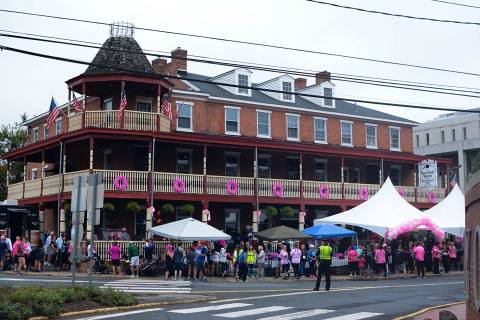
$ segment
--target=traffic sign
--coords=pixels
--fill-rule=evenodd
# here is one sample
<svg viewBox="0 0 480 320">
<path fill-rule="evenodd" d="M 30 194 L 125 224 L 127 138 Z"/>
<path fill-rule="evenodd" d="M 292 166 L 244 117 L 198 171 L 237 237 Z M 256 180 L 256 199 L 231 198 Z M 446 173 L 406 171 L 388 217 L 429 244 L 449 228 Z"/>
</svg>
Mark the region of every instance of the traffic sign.
<svg viewBox="0 0 480 320">
<path fill-rule="evenodd" d="M 87 207 L 88 211 L 95 209 L 99 209 L 103 208 L 104 198 L 104 188 L 103 179 L 101 174 L 97 173 L 89 176 L 88 179 L 87 202 Z"/>
<path fill-rule="evenodd" d="M 71 234 L 72 248 L 71 257 L 74 262 L 80 262 L 82 258 L 81 247 L 81 243 L 83 236 L 84 231 L 83 224 L 72 225 Z"/>
<path fill-rule="evenodd" d="M 72 192 L 71 207 L 71 211 L 73 212 L 77 212 L 81 211 L 82 212 L 86 211 L 87 189 L 86 184 L 87 180 L 87 176 L 85 175 L 81 175 L 83 176 L 78 176 L 74 177 L 74 186 Z"/>
</svg>

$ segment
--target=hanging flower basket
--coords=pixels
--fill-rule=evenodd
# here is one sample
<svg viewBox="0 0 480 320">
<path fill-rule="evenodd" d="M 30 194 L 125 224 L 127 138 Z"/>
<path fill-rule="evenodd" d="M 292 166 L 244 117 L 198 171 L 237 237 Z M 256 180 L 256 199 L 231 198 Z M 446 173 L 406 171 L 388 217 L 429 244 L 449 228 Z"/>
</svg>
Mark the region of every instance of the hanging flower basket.
<svg viewBox="0 0 480 320">
<path fill-rule="evenodd" d="M 404 188 L 400 188 L 399 187 L 398 192 L 404 199 L 406 196 L 406 192 Z"/>
<path fill-rule="evenodd" d="M 238 192 L 238 185 L 236 181 L 232 179 L 231 181 L 230 179 L 226 185 L 226 189 L 228 194 L 231 195 L 236 195 Z"/>
<path fill-rule="evenodd" d="M 276 197 L 283 197 L 284 193 L 284 189 L 281 183 L 275 182 L 272 187 L 273 195 Z"/>
<path fill-rule="evenodd" d="M 322 184 L 319 188 L 319 194 L 321 199 L 328 199 L 329 197 L 329 189 L 327 185 L 326 184 Z"/>
<path fill-rule="evenodd" d="M 364 201 L 368 200 L 369 196 L 368 189 L 364 186 L 362 186 L 359 190 L 359 198 L 362 200 L 366 200 Z"/>
<path fill-rule="evenodd" d="M 436 195 L 433 191 L 429 191 L 427 194 L 428 201 L 431 203 L 437 203 L 437 199 Z"/>
<path fill-rule="evenodd" d="M 173 190 L 178 193 L 183 193 L 185 190 L 185 182 L 184 180 L 180 178 L 176 178 L 173 182 Z"/>
<path fill-rule="evenodd" d="M 126 189 L 128 185 L 128 179 L 124 176 L 120 175 L 116 177 L 113 182 L 116 190 L 120 190 L 122 191 L 126 190 Z"/>
</svg>

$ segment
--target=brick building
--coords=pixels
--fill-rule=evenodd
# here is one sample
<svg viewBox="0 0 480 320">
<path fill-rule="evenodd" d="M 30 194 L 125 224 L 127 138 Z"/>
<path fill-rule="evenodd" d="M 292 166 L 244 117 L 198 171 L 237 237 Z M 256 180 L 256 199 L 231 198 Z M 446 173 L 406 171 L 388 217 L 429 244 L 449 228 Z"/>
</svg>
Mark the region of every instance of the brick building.
<svg viewBox="0 0 480 320">
<path fill-rule="evenodd" d="M 419 208 L 432 207 L 427 198 L 428 191 L 435 192 L 439 201 L 444 198 L 447 185 L 445 177 L 450 160 L 439 159 L 441 187 L 428 190 L 416 187 L 416 164 L 426 158 L 412 154 L 412 128 L 416 122 L 329 97 L 335 97 L 335 87 L 326 71 L 318 73 L 314 84 L 307 86 L 306 79 L 283 75 L 262 83 L 255 83 L 254 75 L 249 69 L 237 68 L 216 76 L 194 74 L 188 68 L 187 51 L 179 48 L 172 51 L 172 60 L 156 59 L 150 63 L 132 36 L 110 36 L 85 72 L 66 81 L 70 96 L 75 92 L 87 110 L 79 114 L 66 104 L 62 106 L 63 112 L 51 128 L 45 129 L 46 113 L 28 120 L 29 145 L 5 155 L 9 162 L 19 161 L 24 163 L 25 173 L 24 181 L 9 181 L 8 199 L 18 199 L 19 203 L 40 206 L 41 230 L 69 230 L 70 219 L 67 211 L 74 176 L 91 172 L 103 172 L 105 187 L 105 201 L 113 205 L 114 210 L 103 210 L 100 228 L 125 228 L 140 238 L 151 224 L 170 222 L 190 214 L 232 234 L 244 234 L 249 226 L 261 230 L 268 226 L 265 207 L 292 208 L 293 214 L 273 217 L 273 224 L 284 224 L 300 228 L 311 225 L 314 219 L 337 213 L 361 203 L 360 190 L 366 188 L 371 197 L 387 176 L 404 191 L 406 199 Z M 178 119 L 171 121 L 161 113 L 161 97 L 172 88 L 172 111 L 179 114 Z M 117 112 L 123 87 L 129 104 L 121 120 Z M 126 177 L 128 182 L 123 191 L 116 187 L 113 181 L 120 176 Z M 137 202 L 141 211 L 125 209 L 128 202 Z M 161 212 L 167 202 L 173 206 L 173 212 Z M 295 95 L 287 92 L 326 96 L 322 98 Z M 185 204 L 193 204 L 193 214 L 184 209 Z M 253 86 L 264 91 L 225 85 Z M 156 208 L 154 222 L 149 209 Z M 178 79 L 159 76 L 174 74 Z M 269 89 L 285 91 L 279 94 Z M 357 230 L 364 236 L 364 230 Z"/>
</svg>

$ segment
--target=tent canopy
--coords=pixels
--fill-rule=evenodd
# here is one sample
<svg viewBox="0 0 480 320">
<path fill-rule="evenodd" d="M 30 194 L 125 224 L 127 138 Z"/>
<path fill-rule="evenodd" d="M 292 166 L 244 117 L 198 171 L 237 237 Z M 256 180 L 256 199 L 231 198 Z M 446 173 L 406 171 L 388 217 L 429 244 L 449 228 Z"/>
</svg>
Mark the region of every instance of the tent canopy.
<svg viewBox="0 0 480 320">
<path fill-rule="evenodd" d="M 187 241 L 210 240 L 216 241 L 219 240 L 231 240 L 230 236 L 215 228 L 207 224 L 192 218 L 188 218 L 181 220 L 157 226 L 149 229 L 148 231 L 156 235 L 176 240 Z"/>
<path fill-rule="evenodd" d="M 335 238 L 356 237 L 357 233 L 353 231 L 334 225 L 324 224 L 320 224 L 303 230 L 303 233 L 313 236 L 316 239 L 328 239 Z"/>
<path fill-rule="evenodd" d="M 282 225 L 282 226 L 272 228 L 256 233 L 255 236 L 262 239 L 271 240 L 291 240 L 304 239 L 311 238 L 311 236 L 303 233 L 295 229 L 288 227 Z"/>
<path fill-rule="evenodd" d="M 344 212 L 324 218 L 315 220 L 313 225 L 324 224 L 344 224 L 351 225 L 367 229 L 380 235 L 384 236 L 388 228 L 392 228 L 417 218 L 421 218 L 421 212 L 416 208 L 410 204 L 399 194 L 389 178 L 387 178 L 380 190 L 368 200 L 353 208 Z"/>
<path fill-rule="evenodd" d="M 443 230 L 448 233 L 458 236 L 462 236 L 465 228 L 465 198 L 457 184 L 445 199 L 430 209 L 423 212 L 424 215 L 430 218 L 432 222 L 439 226 Z"/>
</svg>

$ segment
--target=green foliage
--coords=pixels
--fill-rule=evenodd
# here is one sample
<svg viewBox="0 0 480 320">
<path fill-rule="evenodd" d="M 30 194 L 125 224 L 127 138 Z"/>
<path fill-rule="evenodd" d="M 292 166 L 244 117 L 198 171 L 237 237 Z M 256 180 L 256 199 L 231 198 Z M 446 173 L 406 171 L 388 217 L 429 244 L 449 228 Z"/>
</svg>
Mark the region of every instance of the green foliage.
<svg viewBox="0 0 480 320">
<path fill-rule="evenodd" d="M 161 213 L 169 215 L 174 213 L 174 209 L 175 210 L 173 205 L 169 203 L 166 203 L 162 205 L 161 209 Z"/>
<path fill-rule="evenodd" d="M 180 210 L 183 215 L 187 215 L 191 216 L 193 213 L 195 209 L 195 207 L 191 204 L 184 204 L 180 209 Z"/>
<path fill-rule="evenodd" d="M 141 207 L 140 206 L 137 202 L 133 201 L 129 202 L 128 202 L 126 206 L 126 210 L 133 213 L 137 213 L 137 212 L 141 211 Z"/>
<path fill-rule="evenodd" d="M 105 202 L 107 203 L 104 203 L 103 209 L 109 211 L 113 211 L 115 210 L 115 206 L 111 203 L 109 202 Z"/>
<path fill-rule="evenodd" d="M 69 213 L 71 210 L 71 204 L 72 203 L 68 202 L 66 203 L 65 203 L 63 207 L 65 212 L 65 213 Z"/>
<path fill-rule="evenodd" d="M 136 298 L 132 295 L 127 295 L 120 291 L 109 290 L 106 292 L 104 291 L 96 300 L 105 306 L 128 306 L 136 304 L 137 302 Z"/>
<path fill-rule="evenodd" d="M 294 212 L 292 208 L 288 206 L 286 206 L 282 208 L 281 207 L 280 212 L 282 217 L 285 218 L 292 218 L 294 216 Z"/>
<path fill-rule="evenodd" d="M 278 211 L 276 207 L 271 206 L 267 206 L 265 209 L 265 213 L 269 219 L 270 219 L 278 214 Z"/>
</svg>

